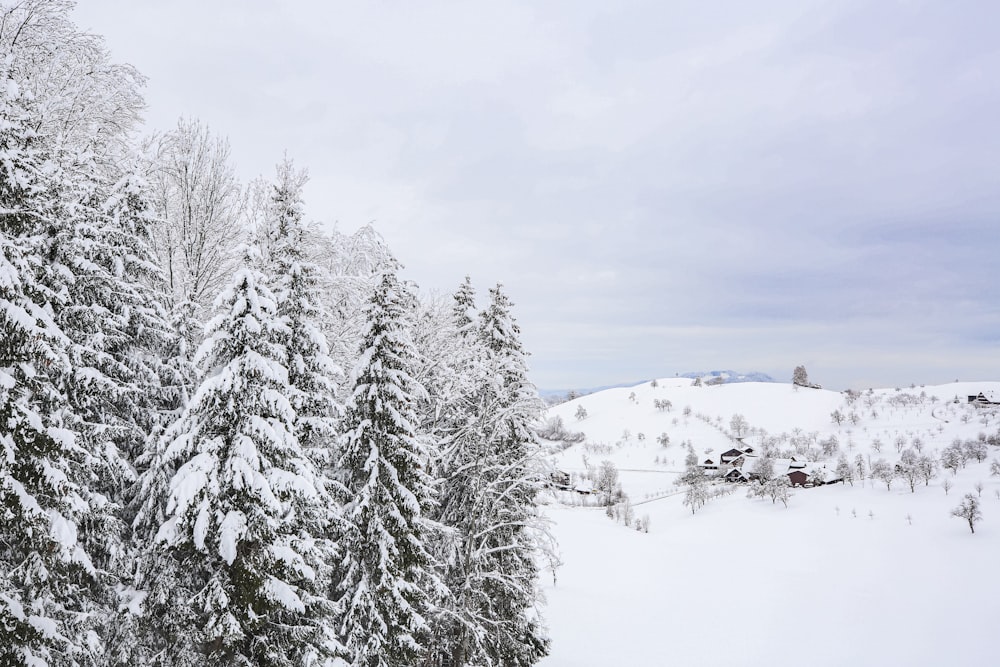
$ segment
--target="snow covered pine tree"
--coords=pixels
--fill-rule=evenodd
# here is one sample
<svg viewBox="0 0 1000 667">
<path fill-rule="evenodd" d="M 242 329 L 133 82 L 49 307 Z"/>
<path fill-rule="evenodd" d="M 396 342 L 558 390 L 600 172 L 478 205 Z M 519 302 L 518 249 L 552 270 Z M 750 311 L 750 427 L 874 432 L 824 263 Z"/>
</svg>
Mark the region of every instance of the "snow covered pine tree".
<svg viewBox="0 0 1000 667">
<path fill-rule="evenodd" d="M 351 664 L 357 667 L 393 667 L 417 664 L 427 640 L 427 606 L 438 586 L 425 540 L 427 529 L 425 515 L 433 503 L 432 479 L 426 471 L 429 463 L 428 449 L 416 432 L 415 399 L 425 391 L 409 374 L 414 352 L 405 324 L 405 305 L 412 298 L 392 272 L 384 273 L 368 305 L 368 322 L 361 347 L 361 355 L 354 372 L 354 391 L 347 405 L 343 426 L 346 434 L 339 467 L 344 477 L 346 531 L 339 545 L 344 554 L 339 606 L 342 616 L 341 635 Z"/>
<path fill-rule="evenodd" d="M 56 222 L 54 213 L 60 206 L 59 184 L 50 177 L 55 167 L 46 158 L 20 88 L 5 69 L 0 71 L 0 665 L 93 665 L 99 660 L 100 640 L 95 628 L 102 615 L 94 600 L 107 599 L 107 585 L 99 577 L 88 552 L 90 544 L 82 529 L 87 522 L 106 523 L 108 509 L 86 487 L 96 473 L 93 458 L 78 443 L 79 419 L 73 412 L 65 389 L 73 375 L 67 350 L 71 343 L 54 318 L 51 309 L 66 297 L 47 288 L 44 279 L 49 262 L 41 252 L 40 230 Z"/>
<path fill-rule="evenodd" d="M 287 328 L 277 315 L 275 302 L 258 272 L 245 267 L 236 274 L 234 283 L 216 300 L 219 313 L 208 325 L 208 337 L 198 354 L 205 378 L 182 417 L 166 431 L 165 465 L 176 467 L 167 501 L 168 520 L 163 524 L 146 560 L 152 590 L 147 604 L 153 625 L 146 637 L 157 657 L 153 664 L 290 666 L 310 664 L 339 650 L 333 635 L 332 607 L 320 590 L 321 582 L 316 573 L 330 554 L 324 541 L 313 537 L 324 530 L 316 521 L 331 504 L 318 487 L 314 467 L 294 435 L 295 414 L 290 404 L 285 349 L 278 341 L 288 336 Z"/>
<path fill-rule="evenodd" d="M 469 379 L 451 415 L 451 430 L 442 468 L 440 521 L 453 530 L 455 542 L 445 567 L 445 580 L 451 593 L 449 615 L 441 615 L 436 664 L 461 667 L 467 664 L 528 667 L 547 654 L 548 644 L 535 606 L 539 599 L 537 562 L 541 560 L 551 539 L 534 503 L 545 472 L 531 425 L 537 421 L 542 405 L 529 381 L 519 331 L 510 311 L 511 304 L 499 285 L 490 291 L 490 305 L 479 317 L 478 335 L 469 335 L 468 312 L 472 308 L 471 287 L 466 283 L 455 296 L 454 323 L 467 348 L 461 370 Z"/>
</svg>

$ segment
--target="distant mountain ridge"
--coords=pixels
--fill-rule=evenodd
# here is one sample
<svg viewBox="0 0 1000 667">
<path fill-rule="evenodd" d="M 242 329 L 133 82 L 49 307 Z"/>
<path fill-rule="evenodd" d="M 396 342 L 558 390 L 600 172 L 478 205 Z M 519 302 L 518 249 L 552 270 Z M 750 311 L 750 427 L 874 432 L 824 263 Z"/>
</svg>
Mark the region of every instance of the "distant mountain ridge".
<svg viewBox="0 0 1000 667">
<path fill-rule="evenodd" d="M 572 389 L 539 389 L 538 394 L 547 404 L 552 405 L 558 404 L 570 399 L 571 395 L 575 398 L 600 392 L 609 389 L 631 387 L 650 381 L 648 380 L 637 380 L 639 381 L 621 383 L 588 388 Z"/>
<path fill-rule="evenodd" d="M 724 383 L 765 382 L 771 383 L 777 382 L 774 378 L 765 373 L 753 371 L 745 373 L 741 373 L 731 370 L 715 370 L 704 372 L 690 372 L 681 374 L 679 377 L 694 379 L 701 378 L 703 381 L 714 378 L 722 377 Z"/>
</svg>

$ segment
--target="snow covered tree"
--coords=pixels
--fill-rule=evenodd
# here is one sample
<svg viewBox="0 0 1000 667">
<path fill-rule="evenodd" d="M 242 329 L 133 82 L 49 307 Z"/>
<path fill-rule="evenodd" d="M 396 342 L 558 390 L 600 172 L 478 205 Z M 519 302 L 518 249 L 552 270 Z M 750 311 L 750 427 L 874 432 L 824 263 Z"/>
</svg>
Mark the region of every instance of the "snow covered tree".
<svg viewBox="0 0 1000 667">
<path fill-rule="evenodd" d="M 918 458 L 917 463 L 921 478 L 925 481 L 925 486 L 929 485 L 929 482 L 933 479 L 937 472 L 937 463 L 931 456 L 923 455 Z"/>
<path fill-rule="evenodd" d="M 962 445 L 967 459 L 974 459 L 978 462 L 984 462 L 988 455 L 988 450 L 986 445 L 984 442 L 977 440 L 968 440 Z"/>
<path fill-rule="evenodd" d="M 288 370 L 289 399 L 295 412 L 295 435 L 301 446 L 325 469 L 330 469 L 337 459 L 333 449 L 336 432 L 335 419 L 339 411 L 334 395 L 334 378 L 340 375 L 340 370 L 330 358 L 328 342 L 321 326 L 326 317 L 320 293 L 320 269 L 304 254 L 310 240 L 304 219 L 302 189 L 309 178 L 304 170 L 296 170 L 290 159 L 278 165 L 265 220 L 264 238 L 267 242 L 266 264 L 278 305 L 278 312 L 287 327 L 287 333 L 283 341 L 286 354 L 285 365 Z"/>
<path fill-rule="evenodd" d="M 30 263 L 6 236 L 0 236 L 0 452 L 0 570 L 0 664 L 25 665 L 91 664 L 98 656 L 88 655 L 98 644 L 93 622 L 94 598 L 98 598 L 99 576 L 80 540 L 83 523 L 101 518 L 90 513 L 83 469 L 88 454 L 76 443 L 77 420 L 69 409 L 67 396 L 58 389 L 71 370 L 63 348 L 67 341 L 44 307 L 29 296 L 33 290 Z"/>
<path fill-rule="evenodd" d="M 809 387 L 810 384 L 807 372 L 803 365 L 799 365 L 794 368 L 792 379 L 793 385 L 798 386 Z"/>
<path fill-rule="evenodd" d="M 468 342 L 465 371 L 472 382 L 461 386 L 452 415 L 442 463 L 440 521 L 451 530 L 450 548 L 444 553 L 446 584 L 450 592 L 444 612 L 435 620 L 437 641 L 431 660 L 433 665 L 532 665 L 547 653 L 547 644 L 535 606 L 540 597 L 537 580 L 539 567 L 548 551 L 550 537 L 534 500 L 548 474 L 533 429 L 543 408 L 534 388 L 528 381 L 525 357 L 509 301 L 499 286 L 490 291 L 490 304 L 479 316 L 478 336 Z M 461 313 L 456 313 L 457 325 L 461 325 Z"/>
<path fill-rule="evenodd" d="M 72 281 L 52 275 L 49 284 L 64 291 L 68 299 L 55 313 L 71 343 L 69 350 L 74 369 L 71 398 L 86 427 L 82 435 L 90 442 L 87 448 L 107 458 L 105 468 L 110 477 L 101 481 L 99 489 L 116 502 L 123 503 L 126 486 L 135 480 L 130 468 L 144 448 L 147 436 L 176 399 L 165 385 L 179 382 L 162 362 L 171 345 L 171 326 L 157 290 L 164 286 L 149 245 L 146 193 L 141 179 L 128 174 L 115 183 L 79 182 L 80 193 L 64 226 L 50 239 L 49 256 L 73 272 Z"/>
<path fill-rule="evenodd" d="M 982 512 L 980 506 L 980 502 L 975 494 L 967 493 L 959 506 L 951 510 L 951 515 L 966 520 L 973 535 L 975 531 L 974 525 L 982 519 Z"/>
<path fill-rule="evenodd" d="M 752 473 L 754 473 L 761 482 L 767 482 L 774 478 L 774 466 L 773 461 L 769 456 L 765 455 L 757 458 L 753 466 Z"/>
<path fill-rule="evenodd" d="M 730 424 L 730 429 L 734 437 L 738 439 L 742 438 L 745 435 L 749 425 L 745 417 L 740 414 L 734 414 L 731 419 Z"/>
<path fill-rule="evenodd" d="M 709 497 L 708 493 L 707 482 L 704 477 L 699 478 L 693 478 L 685 490 L 685 496 L 682 503 L 691 509 L 692 515 L 705 504 Z"/>
<path fill-rule="evenodd" d="M 454 303 L 452 312 L 455 326 L 458 332 L 462 335 L 466 335 L 474 331 L 475 301 L 475 292 L 471 282 L 471 278 L 466 276 L 459 288 L 453 296 Z"/>
<path fill-rule="evenodd" d="M 850 483 L 852 487 L 855 477 L 855 470 L 848 461 L 845 455 L 842 454 L 838 459 L 838 460 L 835 470 L 837 476 L 844 481 Z"/>
<path fill-rule="evenodd" d="M 425 390 L 410 375 L 414 351 L 406 325 L 405 307 L 411 299 L 393 273 L 386 272 L 374 292 L 368 305 L 368 324 L 363 336 L 361 357 L 354 372 L 354 391 L 347 404 L 343 423 L 346 433 L 340 464 L 345 490 L 342 578 L 338 584 L 341 636 L 350 662 L 357 667 L 384 667 L 416 664 L 423 653 L 429 627 L 425 619 L 435 584 L 426 543 L 428 528 L 426 515 L 433 503 L 432 478 L 426 473 L 430 453 L 416 431 L 415 403 Z"/>
<path fill-rule="evenodd" d="M 35 276 L 53 320 L 65 336 L 65 350 L 72 372 L 62 378 L 63 389 L 76 420 L 75 443 L 87 456 L 80 479 L 103 509 L 80 527 L 80 540 L 88 544 L 88 553 L 109 583 L 120 573 L 127 530 L 121 520 L 129 486 L 134 482 L 133 464 L 170 397 L 162 389 L 169 373 L 160 360 L 169 342 L 169 326 L 156 292 L 160 282 L 149 248 L 147 198 L 143 182 L 129 170 L 129 132 L 139 120 L 141 76 L 130 66 L 112 63 L 100 38 L 76 28 L 68 18 L 73 3 L 28 0 L 1 9 L 0 41 L 6 54 L 4 82 L 9 74 L 13 87 L 30 93 L 31 105 L 29 128 L 33 150 L 44 152 L 48 160 L 41 177 L 47 197 L 44 207 L 18 225 L 19 247 L 45 260 L 33 263 Z M 112 597 L 100 601 L 108 609 L 118 605 Z"/>
<path fill-rule="evenodd" d="M 871 464 L 871 477 L 879 479 L 886 484 L 887 490 L 891 490 L 892 481 L 897 477 L 895 467 L 884 459 L 879 459 Z"/>
<path fill-rule="evenodd" d="M 200 121 L 181 118 L 174 130 L 150 141 L 147 147 L 147 167 L 152 188 L 152 203 L 158 222 L 153 231 L 154 249 L 172 296 L 172 305 L 184 302 L 195 302 L 202 312 L 208 311 L 215 295 L 219 293 L 238 266 L 240 258 L 235 249 L 243 232 L 241 221 L 241 189 L 230 161 L 230 148 L 227 140 L 213 135 Z"/>
<path fill-rule="evenodd" d="M 325 316 L 323 326 L 330 348 L 330 356 L 340 368 L 351 369 L 355 364 L 363 333 L 366 327 L 365 316 L 366 306 L 371 293 L 380 280 L 383 272 L 399 270 L 399 263 L 392 255 L 383 239 L 371 225 L 365 225 L 352 234 L 343 234 L 335 230 L 327 232 L 314 226 L 308 226 L 307 259 L 320 268 L 321 303 Z M 350 386 L 341 386 L 345 395 L 351 390 Z M 342 381 L 347 385 L 346 373 Z"/>
<path fill-rule="evenodd" d="M 217 300 L 218 313 L 208 325 L 208 337 L 197 357 L 205 377 L 182 416 L 162 436 L 165 448 L 159 465 L 174 471 L 165 499 L 166 519 L 144 557 L 139 582 L 150 594 L 145 602 L 147 625 L 133 662 L 190 665 L 311 665 L 336 651 L 331 603 L 324 597 L 324 572 L 332 552 L 322 536 L 330 501 L 317 485 L 314 467 L 294 436 L 295 413 L 290 404 L 284 346 L 277 342 L 287 336 L 287 328 L 277 315 L 275 301 L 258 272 L 244 267 Z"/>
<path fill-rule="evenodd" d="M 859 453 L 855 458 L 854 465 L 858 478 L 863 481 L 866 476 L 867 467 L 864 456 Z"/>
<path fill-rule="evenodd" d="M 0 68 L 0 573 L 0 665 L 98 665 L 100 646 L 99 632 L 111 583 L 95 569 L 90 555 L 95 542 L 89 526 L 105 526 L 111 519 L 106 502 L 89 490 L 89 483 L 98 473 L 96 460 L 79 442 L 80 421 L 66 392 L 74 371 L 68 351 L 71 343 L 53 315 L 53 306 L 62 306 L 66 294 L 52 291 L 45 279 L 49 264 L 42 231 L 55 224 L 62 207 L 56 172 L 35 129 L 37 116 L 8 70 Z"/>
<path fill-rule="evenodd" d="M 770 480 L 764 485 L 768 496 L 770 497 L 773 503 L 780 500 L 786 508 L 791 494 L 790 488 L 791 484 L 787 475 L 780 475 Z"/>
<path fill-rule="evenodd" d="M 198 371 L 195 361 L 195 355 L 204 337 L 204 322 L 198 317 L 199 305 L 190 301 L 183 301 L 174 305 L 170 312 L 169 321 L 172 334 L 171 344 L 166 350 L 164 364 L 173 371 L 169 385 L 175 392 L 173 396 L 177 416 L 190 399 L 198 383 Z"/>
<path fill-rule="evenodd" d="M 677 485 L 688 485 L 705 480 L 705 471 L 699 463 L 697 455 L 689 443 L 688 449 L 685 458 L 685 471 L 673 482 Z"/>
<path fill-rule="evenodd" d="M 22 89 L 33 101 L 33 128 L 38 134 L 48 136 L 61 154 L 87 154 L 103 166 L 109 166 L 122 159 L 130 149 L 130 133 L 140 122 L 144 101 L 140 92 L 144 79 L 132 65 L 113 63 L 101 37 L 77 28 L 70 19 L 74 3 L 67 0 L 20 0 L 4 3 L 0 10 L 0 51 L 8 56 L 11 76 L 22 84 Z"/>
<path fill-rule="evenodd" d="M 911 490 L 911 493 L 915 492 L 915 487 L 917 483 L 923 476 L 923 469 L 921 463 L 921 459 L 913 449 L 908 449 L 903 452 L 898 466 L 899 474 L 908 484 Z"/>
<path fill-rule="evenodd" d="M 958 470 L 964 466 L 966 462 L 965 453 L 960 441 L 956 440 L 953 444 L 945 448 L 940 454 L 941 466 L 946 469 L 951 470 L 953 474 L 957 474 Z"/>
<path fill-rule="evenodd" d="M 594 488 L 602 497 L 601 501 L 603 505 L 610 505 L 620 500 L 622 496 L 621 485 L 620 487 L 618 470 L 611 461 L 606 460 L 601 462 Z"/>
</svg>

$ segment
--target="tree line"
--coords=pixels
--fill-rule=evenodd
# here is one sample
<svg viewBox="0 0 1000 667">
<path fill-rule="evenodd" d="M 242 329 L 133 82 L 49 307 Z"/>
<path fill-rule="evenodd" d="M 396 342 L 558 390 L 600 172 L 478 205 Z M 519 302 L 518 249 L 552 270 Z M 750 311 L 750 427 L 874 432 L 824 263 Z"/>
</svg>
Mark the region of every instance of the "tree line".
<svg viewBox="0 0 1000 667">
<path fill-rule="evenodd" d="M 391 666 L 532 665 L 547 653 L 548 643 L 539 613 L 538 574 L 551 545 L 535 501 L 546 475 L 533 429 L 543 407 L 527 377 L 526 356 L 510 300 L 498 284 L 480 310 L 469 278 L 447 300 L 423 297 L 399 275 L 399 264 L 370 226 L 350 236 L 307 224 L 302 192 L 308 175 L 285 158 L 272 178 L 241 187 L 229 162 L 228 145 L 196 121 L 182 120 L 173 132 L 141 139 L 142 75 L 112 60 L 101 39 L 72 25 L 68 1 L 27 0 L 0 9 L 0 403 L 0 665 L 324 665 Z"/>
</svg>

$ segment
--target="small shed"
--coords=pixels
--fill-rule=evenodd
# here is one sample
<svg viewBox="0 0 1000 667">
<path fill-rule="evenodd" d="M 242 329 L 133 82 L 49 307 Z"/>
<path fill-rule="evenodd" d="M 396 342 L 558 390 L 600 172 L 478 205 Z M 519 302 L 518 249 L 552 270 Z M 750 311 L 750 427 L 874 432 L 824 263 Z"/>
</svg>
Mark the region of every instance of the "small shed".
<svg viewBox="0 0 1000 667">
<path fill-rule="evenodd" d="M 809 475 L 803 470 L 799 469 L 795 469 L 788 472 L 787 474 L 792 486 L 804 486 L 809 479 Z"/>
</svg>

